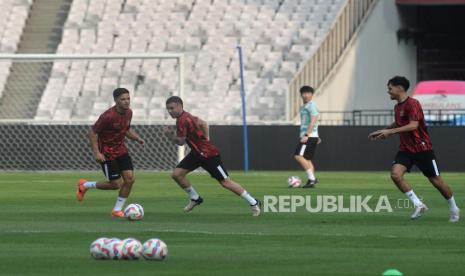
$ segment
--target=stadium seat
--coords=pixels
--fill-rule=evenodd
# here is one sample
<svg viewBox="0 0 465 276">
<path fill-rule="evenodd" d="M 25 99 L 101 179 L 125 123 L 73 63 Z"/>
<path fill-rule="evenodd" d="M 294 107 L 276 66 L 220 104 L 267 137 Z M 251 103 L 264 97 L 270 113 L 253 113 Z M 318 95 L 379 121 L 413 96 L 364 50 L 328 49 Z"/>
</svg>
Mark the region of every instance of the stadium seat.
<svg viewBox="0 0 465 276">
<path fill-rule="evenodd" d="M 30 10 L 31 3 L 28 1 L 20 1 L 4 0 L 1 5 L 0 20 L 0 53 L 13 53 L 17 50 L 18 44 Z"/>
<path fill-rule="evenodd" d="M 221 111 L 220 117 L 226 120 L 237 116 L 241 104 L 237 102 L 239 67 L 236 45 L 243 46 L 247 93 L 266 96 L 266 100 L 256 104 L 268 106 L 275 114 L 250 114 L 255 118 L 283 116 L 284 112 L 276 112 L 278 103 L 284 102 L 287 85 L 299 67 L 309 58 L 328 31 L 330 24 L 347 0 L 270 0 L 204 1 L 159 0 L 156 5 L 146 0 L 85 1 L 74 1 L 64 27 L 62 40 L 58 48 L 58 53 L 161 53 L 167 51 L 185 53 L 186 87 L 191 87 L 191 91 L 208 98 L 217 95 L 235 95 L 233 104 L 217 105 L 202 113 L 208 116 Z M 135 90 L 134 97 L 147 99 L 147 105 L 141 104 L 138 99 L 134 104 L 151 110 L 139 116 L 151 119 L 164 118 L 166 114 L 154 110 L 158 105 L 149 104 L 154 97 L 165 97 L 174 92 L 179 85 L 177 78 L 178 64 L 172 60 L 126 61 L 91 62 L 87 66 L 66 62 L 54 62 L 50 82 L 43 94 L 43 99 L 51 99 L 48 94 L 55 95 L 58 86 L 56 79 L 61 79 L 61 96 L 73 98 L 77 105 L 81 96 L 98 96 L 113 90 L 118 85 L 123 85 Z M 14 40 L 15 29 L 0 20 L 0 30 L 7 28 L 12 30 L 0 34 L 2 51 L 15 51 L 19 37 Z M 90 119 L 110 103 L 108 95 L 105 104 L 95 99 Z M 203 103 L 196 100 L 190 103 L 194 110 L 202 110 Z M 27 9 L 17 9 L 18 18 L 25 18 Z M 76 76 L 73 69 L 87 71 L 81 76 Z M 64 87 L 67 83 L 76 85 L 79 89 Z M 67 117 L 67 113 L 60 111 L 59 119 Z M 73 111 L 70 116 L 84 116 Z M 215 98 L 227 102 L 227 97 Z M 54 117 L 54 106 L 50 115 Z M 8 9 L 15 5 L 9 4 Z"/>
</svg>

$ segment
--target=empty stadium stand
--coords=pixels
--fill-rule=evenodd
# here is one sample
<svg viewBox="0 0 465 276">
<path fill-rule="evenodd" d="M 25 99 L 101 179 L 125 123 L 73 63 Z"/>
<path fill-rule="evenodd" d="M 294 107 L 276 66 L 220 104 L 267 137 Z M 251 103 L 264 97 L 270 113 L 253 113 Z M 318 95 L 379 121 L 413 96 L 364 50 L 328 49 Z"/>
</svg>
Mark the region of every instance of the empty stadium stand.
<svg viewBox="0 0 465 276">
<path fill-rule="evenodd" d="M 11 26 L 8 30 L 16 30 L 16 39 L 10 52 L 22 53 L 55 53 L 61 38 L 62 28 L 67 16 L 69 9 L 72 0 L 40 0 L 30 1 L 6 0 L 13 5 L 13 12 L 10 17 Z M 8 69 L 9 74 L 4 83 L 3 96 L 0 100 L 0 118 L 34 118 L 38 105 L 48 81 L 52 67 L 52 63 L 23 62 L 12 62 Z M 19 10 L 19 14 L 15 14 L 15 10 Z"/>
<path fill-rule="evenodd" d="M 0 11 L 0 53 L 15 53 L 29 13 L 31 2 L 24 0 L 2 0 Z M 2 62 L 0 68 L 0 96 L 1 98 L 10 70 L 11 62 Z"/>
<path fill-rule="evenodd" d="M 62 39 L 55 52 L 62 54 L 144 53 L 185 52 L 186 69 L 185 92 L 186 109 L 211 121 L 240 121 L 239 74 L 239 63 L 236 46 L 241 45 L 244 50 L 246 90 L 248 97 L 248 113 L 250 121 L 281 120 L 285 115 L 285 99 L 289 82 L 297 71 L 318 47 L 346 0 L 126 0 L 74 0 L 63 28 Z M 134 60 L 130 61 L 114 60 L 110 61 L 55 61 L 34 117 L 41 120 L 92 120 L 112 104 L 111 91 L 118 86 L 124 86 L 133 91 L 132 104 L 135 119 L 164 120 L 168 114 L 163 110 L 165 98 L 178 89 L 177 64 L 175 60 Z"/>
</svg>

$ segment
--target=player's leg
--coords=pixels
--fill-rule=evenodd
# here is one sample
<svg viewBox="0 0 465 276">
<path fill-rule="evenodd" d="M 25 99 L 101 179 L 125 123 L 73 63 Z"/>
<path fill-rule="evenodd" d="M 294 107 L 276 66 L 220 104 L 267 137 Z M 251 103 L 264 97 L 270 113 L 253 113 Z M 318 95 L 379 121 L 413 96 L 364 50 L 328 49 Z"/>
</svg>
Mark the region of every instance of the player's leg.
<svg viewBox="0 0 465 276">
<path fill-rule="evenodd" d="M 184 209 L 185 212 L 190 212 L 195 206 L 199 205 L 203 202 L 203 198 L 198 194 L 192 185 L 187 177 L 187 174 L 199 167 L 199 162 L 198 158 L 191 152 L 181 161 L 173 171 L 171 175 L 172 179 L 188 194 L 190 200 L 188 204 Z"/>
<path fill-rule="evenodd" d="M 104 190 L 116 190 L 120 188 L 123 182 L 122 181 L 121 176 L 119 171 L 120 169 L 117 160 L 112 160 L 110 161 L 106 161 L 102 163 L 101 164 L 102 170 L 107 180 L 106 181 L 96 182 L 88 182 L 83 185 L 87 188 L 90 189 L 94 188 Z"/>
<path fill-rule="evenodd" d="M 191 170 L 180 167 L 176 167 L 172 172 L 171 174 L 171 178 L 183 189 L 187 188 L 192 186 L 192 185 L 187 177 L 187 174 L 191 172 Z"/>
<path fill-rule="evenodd" d="M 456 204 L 451 188 L 447 184 L 440 175 L 440 172 L 437 164 L 435 155 L 433 151 L 430 151 L 417 154 L 416 164 L 417 166 L 433 185 L 442 195 L 448 202 L 450 213 L 450 222 L 457 222 L 459 219 L 459 209 Z"/>
<path fill-rule="evenodd" d="M 220 180 L 219 181 L 219 182 L 223 187 L 239 196 L 241 196 L 245 191 L 245 189 L 239 184 L 235 182 L 231 179 L 228 176 L 227 178 Z M 253 203 L 255 203 L 255 200 L 253 200 Z"/>
<path fill-rule="evenodd" d="M 443 180 L 441 176 L 434 176 L 428 178 L 429 180 L 433 185 L 442 195 L 448 202 L 448 206 L 450 211 L 450 217 L 449 221 L 452 222 L 458 222 L 460 215 L 459 217 L 460 210 L 456 204 L 452 191 L 445 181 Z"/>
<path fill-rule="evenodd" d="M 306 159 L 302 156 L 300 155 L 294 155 L 295 160 L 299 163 L 302 168 L 307 172 L 309 171 L 313 173 L 313 169 L 314 170 L 312 162 L 308 162 L 310 161 Z"/>
<path fill-rule="evenodd" d="M 128 198 L 132 189 L 132 187 L 135 181 L 134 172 L 133 170 L 125 170 L 121 172 L 121 174 L 123 179 L 123 183 L 122 184 L 119 192 L 119 196 L 122 197 Z"/>
<path fill-rule="evenodd" d="M 120 190 L 111 214 L 114 217 L 124 217 L 123 208 L 132 188 L 132 186 L 134 182 L 134 174 L 133 170 L 126 170 L 121 172 L 121 177 L 115 180 L 113 180 L 109 183 L 115 183 L 115 187 L 117 184 Z"/>
<path fill-rule="evenodd" d="M 260 209 L 261 205 L 261 202 L 257 199 L 252 196 L 238 183 L 227 177 L 227 178 L 220 180 L 218 180 L 221 185 L 232 192 L 241 197 L 251 206 L 252 210 L 252 215 L 255 216 L 259 216 L 261 211 Z"/>
<path fill-rule="evenodd" d="M 401 192 L 406 193 L 412 190 L 412 189 L 405 179 L 404 180 L 404 175 L 407 170 L 407 169 L 404 165 L 400 164 L 394 164 L 391 168 L 391 178 L 394 183 Z"/>
<path fill-rule="evenodd" d="M 307 183 L 304 187 L 308 186 L 310 188 L 314 187 L 315 184 L 318 183 L 318 179 L 316 177 L 315 172 L 316 170 L 312 160 L 313 160 L 316 150 L 319 138 L 315 137 L 309 137 L 307 143 L 307 147 L 304 153 L 304 158 L 307 159 L 310 166 L 310 169 L 306 171 L 308 179 Z"/>
<path fill-rule="evenodd" d="M 305 171 L 312 170 L 313 170 L 313 166 L 312 166 L 311 162 L 307 162 L 310 160 L 307 160 L 304 156 L 305 152 L 307 148 L 307 144 L 301 143 L 299 142 L 296 147 L 294 154 L 294 158 Z"/>
<path fill-rule="evenodd" d="M 103 172 L 107 180 L 98 182 L 94 181 L 88 181 L 84 179 L 78 180 L 77 187 L 76 197 L 78 201 L 82 201 L 87 190 L 91 189 L 112 190 L 116 190 L 120 188 L 122 181 L 119 176 L 117 164 L 115 160 L 107 161 L 101 164 Z M 117 175 L 112 176 L 116 170 Z"/>
<path fill-rule="evenodd" d="M 312 160 L 315 153 L 318 138 L 309 137 L 306 144 L 299 143 L 296 148 L 294 157 L 296 160 L 306 172 L 308 180 L 307 181 L 303 188 L 313 188 L 318 181 L 315 175 L 315 168 Z"/>
<path fill-rule="evenodd" d="M 415 209 L 411 216 L 412 220 L 413 219 L 419 218 L 422 214 L 426 212 L 428 208 L 417 196 L 413 190 L 404 178 L 404 174 L 412 168 L 413 162 L 411 155 L 407 153 L 403 152 L 398 152 L 391 168 L 391 178 L 400 191 L 404 193 L 410 200 L 414 205 Z"/>
<path fill-rule="evenodd" d="M 173 171 L 171 175 L 173 179 L 178 185 L 180 187 L 187 193 L 190 199 L 195 201 L 196 200 L 200 198 L 199 194 L 196 192 L 192 185 L 187 177 L 187 174 L 191 172 L 191 170 L 177 167 Z"/>
<path fill-rule="evenodd" d="M 302 188 L 314 188 L 316 183 L 318 183 L 318 180 L 315 175 L 315 167 L 311 159 L 306 159 L 306 160 L 308 164 L 308 169 L 306 169 L 307 178 L 307 182 L 306 183 Z"/>
<path fill-rule="evenodd" d="M 443 197 L 447 200 L 453 197 L 453 194 L 450 188 L 441 176 L 431 176 L 433 177 L 429 177 L 428 179 L 439 192 L 441 193 Z"/>
<path fill-rule="evenodd" d="M 133 164 L 130 156 L 127 154 L 116 159 L 117 165 L 120 172 L 120 176 L 119 180 L 120 182 L 122 178 L 122 182 L 120 186 L 120 190 L 116 201 L 114 206 L 112 210 L 112 216 L 117 217 L 124 217 L 123 208 L 126 201 L 130 194 L 133 185 L 135 181 Z M 112 175 L 116 176 L 117 172 Z"/>
<path fill-rule="evenodd" d="M 261 205 L 260 201 L 250 195 L 239 183 L 235 182 L 230 178 L 226 169 L 223 165 L 220 155 L 212 157 L 205 159 L 202 163 L 202 167 L 225 188 L 229 190 L 239 196 L 243 198 L 251 206 L 252 210 L 252 215 L 256 216 L 260 215 L 260 209 Z"/>
</svg>

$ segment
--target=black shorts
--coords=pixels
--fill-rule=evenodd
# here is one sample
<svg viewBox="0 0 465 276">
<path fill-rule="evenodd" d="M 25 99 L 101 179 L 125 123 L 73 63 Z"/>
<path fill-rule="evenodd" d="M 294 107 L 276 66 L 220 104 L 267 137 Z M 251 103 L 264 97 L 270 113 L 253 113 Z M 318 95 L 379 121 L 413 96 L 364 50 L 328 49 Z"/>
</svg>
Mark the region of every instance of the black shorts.
<svg viewBox="0 0 465 276">
<path fill-rule="evenodd" d="M 300 143 L 300 140 L 296 147 L 294 155 L 298 155 L 302 156 L 306 159 L 308 160 L 312 160 L 314 156 L 316 150 L 318 139 L 317 137 L 309 137 L 307 141 L 307 143 Z"/>
<path fill-rule="evenodd" d="M 105 161 L 101 164 L 103 172 L 105 175 L 108 181 L 114 180 L 120 178 L 121 176 L 121 172 L 124 171 L 129 170 L 133 170 L 133 165 L 132 160 L 128 153 L 124 155 L 117 158 L 113 160 Z"/>
<path fill-rule="evenodd" d="M 412 153 L 408 152 L 400 151 L 396 154 L 393 164 L 400 164 L 406 167 L 409 173 L 413 165 L 416 165 L 422 172 L 424 176 L 428 177 L 439 176 L 440 172 L 436 162 L 436 158 L 434 153 L 431 149 L 431 151 L 427 151 L 416 153 Z"/>
<path fill-rule="evenodd" d="M 191 151 L 176 167 L 192 171 L 200 167 L 204 169 L 209 172 L 210 176 L 220 181 L 224 180 L 224 179 L 228 178 L 228 172 L 224 167 L 220 155 L 215 156 L 207 158 L 201 156 L 195 152 Z"/>
</svg>

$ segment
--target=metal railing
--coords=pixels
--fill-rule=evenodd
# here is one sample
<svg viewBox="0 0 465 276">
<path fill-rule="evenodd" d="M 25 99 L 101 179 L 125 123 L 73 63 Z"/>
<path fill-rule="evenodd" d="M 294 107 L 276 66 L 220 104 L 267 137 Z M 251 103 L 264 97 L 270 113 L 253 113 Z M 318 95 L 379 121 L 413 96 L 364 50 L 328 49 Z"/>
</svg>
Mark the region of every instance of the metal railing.
<svg viewBox="0 0 465 276">
<path fill-rule="evenodd" d="M 320 125 L 333 125 L 356 126 L 387 126 L 394 122 L 394 110 L 355 110 L 353 111 L 322 111 L 319 115 L 319 121 Z M 465 109 L 444 110 L 434 109 L 424 110 L 424 115 L 427 125 L 444 126 L 465 126 Z"/>
<path fill-rule="evenodd" d="M 344 8 L 343 8 L 321 44 L 315 53 L 299 71 L 291 82 L 289 89 L 288 95 L 287 120 L 292 120 L 298 114 L 301 101 L 298 89 L 304 85 L 310 85 L 314 87 L 319 87 L 334 67 L 345 49 L 363 21 L 369 13 L 370 10 L 378 0 L 348 0 Z"/>
</svg>

